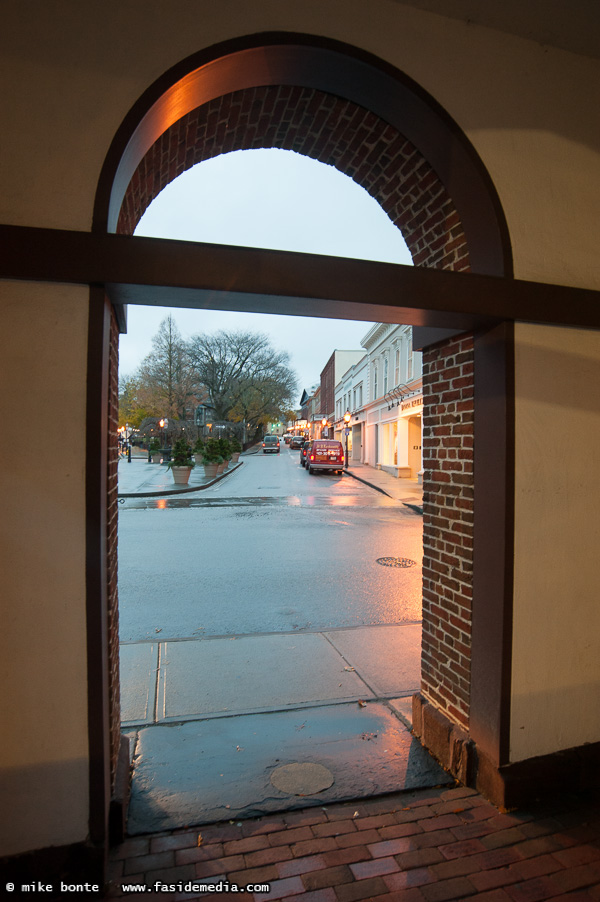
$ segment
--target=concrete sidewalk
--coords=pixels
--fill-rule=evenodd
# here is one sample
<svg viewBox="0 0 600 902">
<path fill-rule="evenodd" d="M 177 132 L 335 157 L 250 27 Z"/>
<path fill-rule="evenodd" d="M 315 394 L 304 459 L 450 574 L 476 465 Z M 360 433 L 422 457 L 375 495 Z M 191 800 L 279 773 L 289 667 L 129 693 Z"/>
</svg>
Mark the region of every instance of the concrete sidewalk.
<svg viewBox="0 0 600 902">
<path fill-rule="evenodd" d="M 420 667 L 420 623 L 330 630 L 322 633 L 253 635 L 132 643 L 120 646 L 124 730 L 133 745 L 133 780 L 127 832 L 134 835 L 233 818 L 244 818 L 315 804 L 325 804 L 386 792 L 453 783 L 411 735 L 412 694 L 418 689 Z M 329 785 L 320 788 L 314 800 L 310 788 L 296 794 L 274 788 L 271 779 L 280 765 L 315 765 L 328 772 Z"/>
<path fill-rule="evenodd" d="M 118 468 L 118 498 L 139 497 L 147 497 L 180 494 L 201 490 L 211 486 L 235 472 L 243 463 L 242 459 L 236 464 L 231 464 L 227 470 L 215 478 L 209 479 L 204 474 L 204 466 L 196 465 L 192 470 L 188 486 L 179 486 L 175 484 L 171 471 L 165 464 L 154 463 L 150 464 L 145 454 L 144 458 L 134 456 L 130 462 L 123 458 L 119 459 Z"/>
</svg>

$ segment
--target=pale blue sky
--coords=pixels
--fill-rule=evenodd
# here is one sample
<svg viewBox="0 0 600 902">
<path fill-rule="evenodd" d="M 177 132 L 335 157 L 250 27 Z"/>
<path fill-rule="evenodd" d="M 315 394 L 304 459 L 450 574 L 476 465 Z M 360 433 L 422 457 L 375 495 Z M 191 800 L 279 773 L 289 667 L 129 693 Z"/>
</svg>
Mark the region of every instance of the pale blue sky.
<svg viewBox="0 0 600 902">
<path fill-rule="evenodd" d="M 401 234 L 376 202 L 362 188 L 334 168 L 292 152 L 272 149 L 236 152 L 219 156 L 197 165 L 168 185 L 148 208 L 135 233 L 139 235 L 278 249 L 410 264 L 412 260 Z M 201 332 L 212 333 L 222 328 L 266 332 L 276 349 L 288 351 L 302 391 L 317 382 L 322 369 L 333 350 L 358 348 L 371 323 L 299 317 L 175 309 L 171 310 L 184 337 Z M 128 311 L 128 333 L 120 339 L 120 372 L 131 373 L 151 350 L 151 340 L 169 309 L 129 306 Z"/>
</svg>

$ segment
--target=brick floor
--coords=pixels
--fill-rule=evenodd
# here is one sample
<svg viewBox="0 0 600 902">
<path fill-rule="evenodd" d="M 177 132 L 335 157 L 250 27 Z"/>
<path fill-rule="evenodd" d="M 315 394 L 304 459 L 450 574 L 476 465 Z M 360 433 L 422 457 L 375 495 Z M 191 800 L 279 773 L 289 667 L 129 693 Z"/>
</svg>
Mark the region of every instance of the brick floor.
<svg viewBox="0 0 600 902">
<path fill-rule="evenodd" d="M 461 787 L 404 793 L 258 818 L 131 838 L 112 851 L 110 866 L 111 883 L 106 895 L 107 899 L 186 900 L 214 897 L 217 893 L 185 890 L 186 883 L 232 883 L 249 888 L 242 896 L 249 901 L 285 899 L 300 902 L 357 902 L 364 900 L 399 902 L 444 902 L 448 900 L 476 899 L 480 902 L 600 902 L 600 792 L 558 795 L 518 812 L 501 813 L 474 791 Z M 167 891 L 124 889 L 125 884 L 153 884 L 158 880 Z"/>
</svg>

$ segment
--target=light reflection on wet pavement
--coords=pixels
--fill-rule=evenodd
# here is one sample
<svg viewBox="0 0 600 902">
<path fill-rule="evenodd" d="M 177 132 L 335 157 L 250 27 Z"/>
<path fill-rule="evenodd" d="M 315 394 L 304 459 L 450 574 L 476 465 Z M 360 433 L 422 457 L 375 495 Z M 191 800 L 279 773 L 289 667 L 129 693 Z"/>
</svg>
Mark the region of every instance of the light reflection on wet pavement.
<svg viewBox="0 0 600 902">
<path fill-rule="evenodd" d="M 335 507 L 396 508 L 400 514 L 416 515 L 411 510 L 405 508 L 395 500 L 381 495 L 330 495 L 227 497 L 205 497 L 183 498 L 178 497 L 125 499 L 121 502 L 120 510 L 160 509 L 185 509 L 263 506 L 282 507 Z"/>
</svg>

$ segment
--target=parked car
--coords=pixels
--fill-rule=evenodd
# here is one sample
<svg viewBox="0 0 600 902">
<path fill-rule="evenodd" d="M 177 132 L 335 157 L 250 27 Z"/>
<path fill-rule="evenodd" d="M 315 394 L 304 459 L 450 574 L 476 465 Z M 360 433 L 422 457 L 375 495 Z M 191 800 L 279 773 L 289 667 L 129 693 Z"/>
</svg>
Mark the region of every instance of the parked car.
<svg viewBox="0 0 600 902">
<path fill-rule="evenodd" d="M 285 443 L 285 444 L 289 444 L 291 440 L 293 434 L 287 433 L 282 436 Z"/>
<path fill-rule="evenodd" d="M 329 440 L 319 439 L 312 442 L 306 458 L 306 468 L 310 474 L 314 474 L 318 470 L 333 470 L 342 473 L 344 466 L 344 450 L 341 442 L 334 440 Z"/>
<path fill-rule="evenodd" d="M 271 453 L 269 452 L 280 453 L 280 441 L 278 435 L 265 435 L 263 438 L 262 447 L 263 453 Z"/>
<path fill-rule="evenodd" d="M 305 439 L 303 435 L 293 435 L 290 441 L 290 449 L 299 449 L 302 445 Z"/>
<path fill-rule="evenodd" d="M 304 467 L 306 463 L 307 457 L 308 452 L 311 445 L 312 444 L 310 440 L 305 440 L 302 445 L 300 451 L 301 451 L 300 456 L 300 464 Z"/>
</svg>

